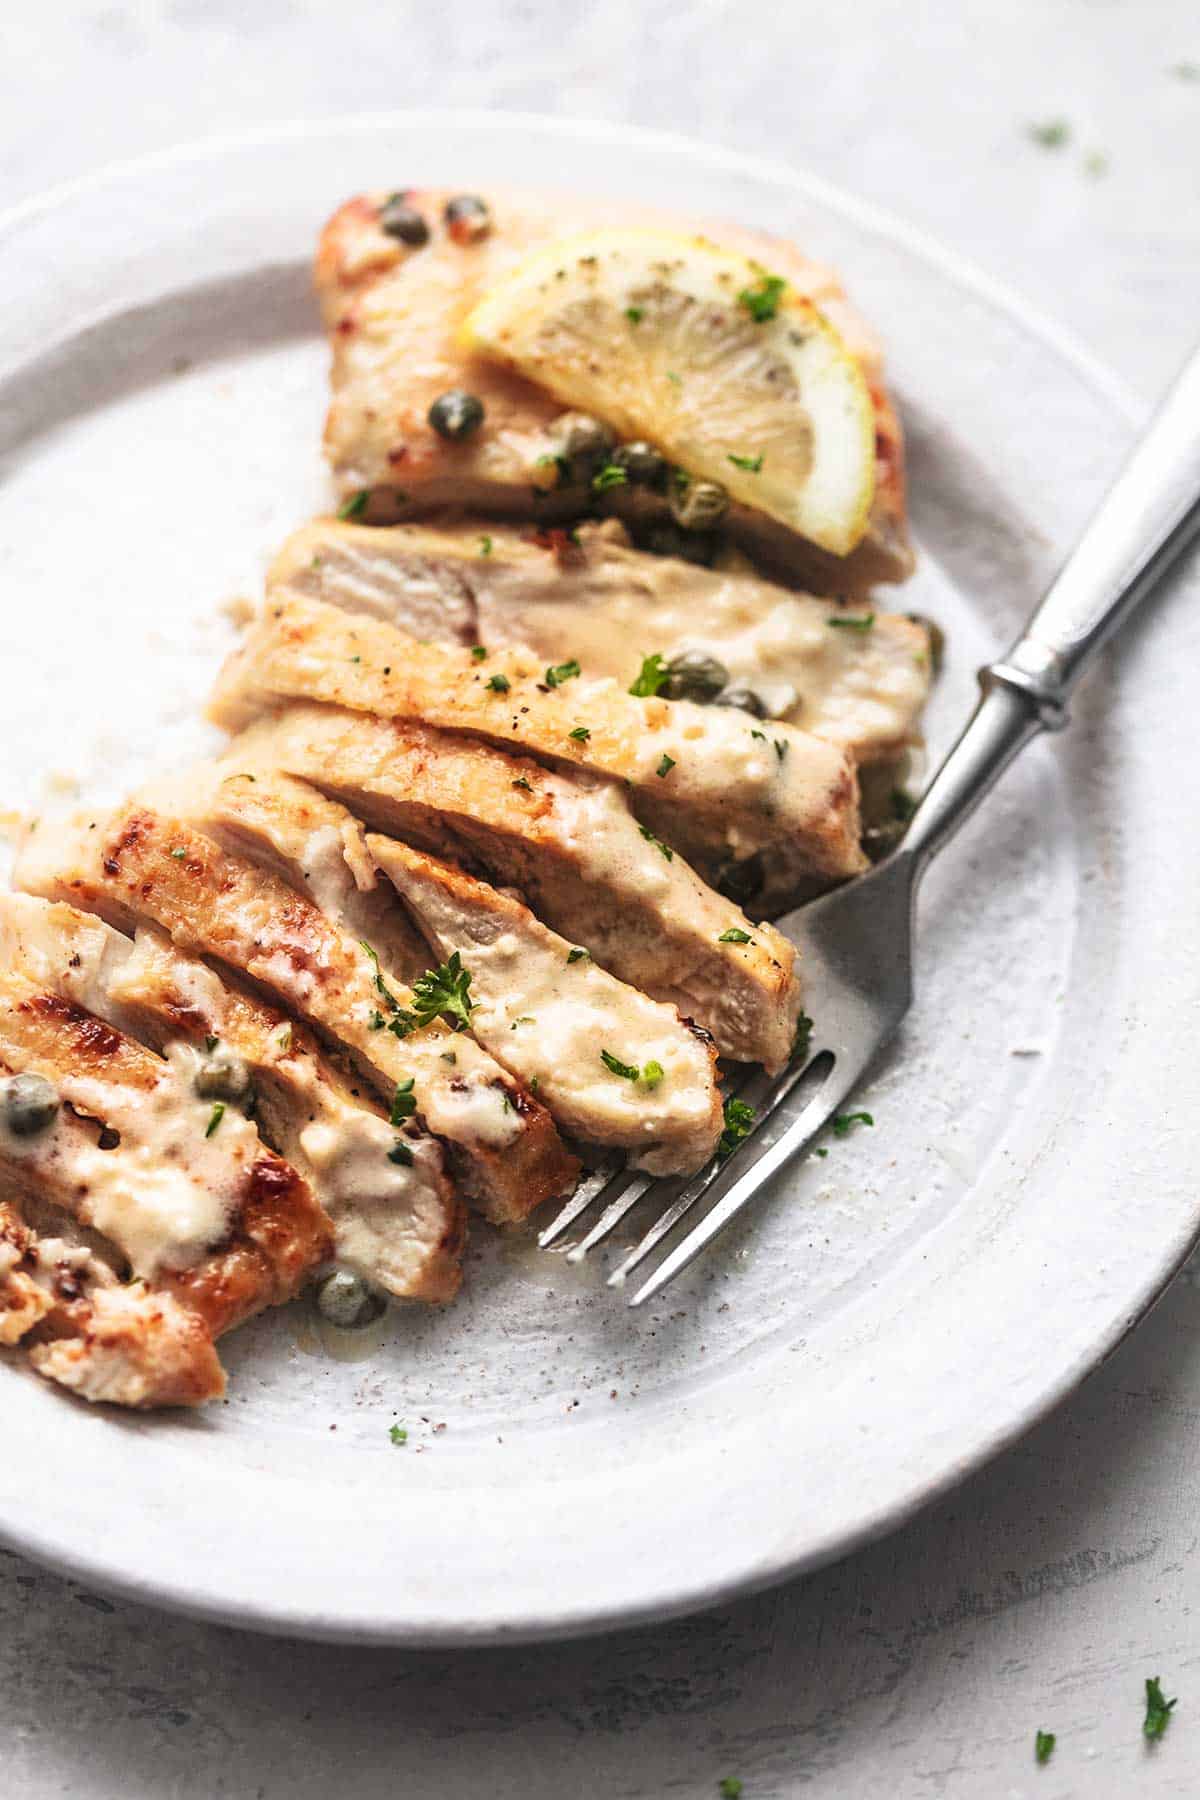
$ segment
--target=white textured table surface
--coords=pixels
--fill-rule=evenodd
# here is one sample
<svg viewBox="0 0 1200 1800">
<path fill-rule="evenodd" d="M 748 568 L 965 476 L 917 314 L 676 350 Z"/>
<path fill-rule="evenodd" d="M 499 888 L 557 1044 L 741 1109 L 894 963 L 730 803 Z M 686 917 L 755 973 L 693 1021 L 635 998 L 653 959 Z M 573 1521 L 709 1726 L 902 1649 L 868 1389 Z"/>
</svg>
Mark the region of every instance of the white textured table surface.
<svg viewBox="0 0 1200 1800">
<path fill-rule="evenodd" d="M 830 1570 L 751 1602 L 658 1630 L 567 1647 L 428 1657 L 268 1642 L 111 1603 L 0 1552 L 0 1790 L 23 1800 L 358 1796 L 711 1798 L 727 1774 L 744 1780 L 744 1800 L 804 1795 L 896 1800 L 1195 1795 L 1200 1789 L 1200 1564 L 1200 1291 L 1186 1274 L 1112 1363 L 1032 1437 L 900 1534 Z M 722 0 L 612 0 L 605 6 L 474 0 L 323 7 L 305 0 L 144 0 L 144 4 L 11 0 L 0 18 L 0 207 L 107 160 L 268 119 L 433 103 L 523 108 L 673 127 L 791 160 L 902 214 L 971 256 L 1067 324 L 1147 402 L 1162 389 L 1196 333 L 1200 282 L 1200 17 L 1193 0 L 1012 0 L 926 7 L 899 0 L 752 9 Z M 1165 1742 L 1150 1749 L 1140 1737 L 1142 1679 L 1159 1671 L 1180 1708 Z M 1061 118 L 1071 126 L 1065 145 L 1039 147 L 1027 126 Z M 1031 1741 L 1041 1725 L 1060 1739 L 1050 1767 L 1035 1769 Z"/>
</svg>

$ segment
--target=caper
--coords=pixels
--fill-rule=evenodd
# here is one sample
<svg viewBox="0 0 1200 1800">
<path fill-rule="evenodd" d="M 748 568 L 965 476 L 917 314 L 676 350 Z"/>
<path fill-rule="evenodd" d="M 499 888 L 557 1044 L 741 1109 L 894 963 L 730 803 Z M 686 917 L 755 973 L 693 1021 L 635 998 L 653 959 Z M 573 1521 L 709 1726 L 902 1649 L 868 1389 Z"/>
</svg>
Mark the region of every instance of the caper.
<svg viewBox="0 0 1200 1800">
<path fill-rule="evenodd" d="M 672 487 L 669 504 L 672 515 L 678 524 L 689 530 L 702 530 L 714 527 L 724 516 L 729 506 L 729 497 L 725 488 L 718 483 L 677 475 Z"/>
<path fill-rule="evenodd" d="M 361 1276 L 349 1270 L 339 1268 L 332 1271 L 319 1280 L 316 1289 L 316 1305 L 322 1317 L 331 1324 L 343 1329 L 359 1329 L 372 1323 L 382 1315 L 386 1307 L 385 1298 Z"/>
<path fill-rule="evenodd" d="M 753 900 L 760 891 L 763 885 L 765 871 L 761 853 L 755 853 L 748 857 L 725 865 L 719 873 L 716 885 L 719 893 L 739 904 L 743 905 Z"/>
<path fill-rule="evenodd" d="M 418 247 L 427 243 L 430 233 L 428 223 L 422 214 L 408 203 L 404 193 L 392 194 L 380 210 L 377 221 L 385 233 L 410 246 Z"/>
<path fill-rule="evenodd" d="M 686 651 L 675 657 L 668 664 L 667 678 L 660 691 L 664 697 L 673 700 L 688 700 L 704 704 L 714 700 L 726 686 L 729 678 L 728 671 L 722 663 L 705 653 L 697 651 Z"/>
<path fill-rule="evenodd" d="M 717 543 L 713 533 L 686 531 L 671 522 L 665 521 L 652 524 L 637 535 L 640 546 L 652 554 L 675 557 L 702 566 L 711 566 L 716 554 Z"/>
<path fill-rule="evenodd" d="M 4 1124 L 13 1136 L 24 1138 L 39 1134 L 52 1124 L 58 1112 L 60 1103 L 57 1091 L 47 1079 L 38 1074 L 15 1074 L 0 1083 L 0 1100 Z"/>
<path fill-rule="evenodd" d="M 427 416 L 429 425 L 444 438 L 455 441 L 467 438 L 479 428 L 485 416 L 485 409 L 478 397 L 464 390 L 453 389 L 439 396 L 430 406 Z"/>
<path fill-rule="evenodd" d="M 236 1104 L 244 1103 L 251 1095 L 253 1084 L 249 1068 L 242 1058 L 219 1042 L 205 1057 L 195 1072 L 193 1086 L 195 1093 L 203 1099 L 219 1100 Z"/>
<path fill-rule="evenodd" d="M 562 458 L 567 466 L 567 478 L 574 481 L 587 481 L 603 461 L 607 459 L 616 436 L 602 420 L 583 412 L 568 412 L 555 421 L 554 434 Z"/>
<path fill-rule="evenodd" d="M 736 708 L 761 719 L 768 716 L 768 709 L 764 701 L 754 690 L 744 687 L 729 687 L 716 697 L 714 703 L 721 706 Z"/>
<path fill-rule="evenodd" d="M 492 215 L 487 203 L 479 196 L 468 194 L 459 194 L 449 199 L 444 208 L 443 218 L 447 228 L 455 242 L 463 245 L 472 243 L 487 235 L 492 227 Z"/>
<path fill-rule="evenodd" d="M 617 445 L 610 460 L 624 469 L 630 483 L 659 489 L 664 485 L 668 466 L 665 458 L 649 443 L 639 440 Z"/>
</svg>

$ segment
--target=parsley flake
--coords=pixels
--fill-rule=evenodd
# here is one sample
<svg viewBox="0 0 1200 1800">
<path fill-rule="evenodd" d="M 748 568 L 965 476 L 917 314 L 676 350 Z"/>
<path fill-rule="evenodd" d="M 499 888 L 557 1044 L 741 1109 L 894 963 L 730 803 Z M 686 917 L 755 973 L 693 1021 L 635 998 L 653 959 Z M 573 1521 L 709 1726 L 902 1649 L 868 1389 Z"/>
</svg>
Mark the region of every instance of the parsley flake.
<svg viewBox="0 0 1200 1800">
<path fill-rule="evenodd" d="M 1177 1699 L 1165 1700 L 1162 1690 L 1159 1676 L 1145 1679 L 1146 1708 L 1142 1734 L 1149 1740 L 1156 1741 L 1162 1738 L 1170 1721 L 1171 1714 L 1177 1703 Z"/>
<path fill-rule="evenodd" d="M 605 1067 L 613 1074 L 631 1081 L 636 1081 L 639 1077 L 639 1069 L 637 1065 L 630 1065 L 622 1062 L 606 1049 L 601 1049 L 601 1059 Z"/>
<path fill-rule="evenodd" d="M 724 1102 L 724 1127 L 717 1149 L 718 1160 L 725 1160 L 749 1134 L 756 1116 L 753 1108 L 737 1098 L 731 1097 Z"/>
<path fill-rule="evenodd" d="M 471 656 L 473 661 L 480 662 L 487 659 L 488 651 L 483 645 L 477 645 L 471 648 Z"/>
<path fill-rule="evenodd" d="M 625 317 L 631 324 L 635 325 L 639 324 L 644 316 L 644 309 L 640 307 L 631 305 L 625 309 Z"/>
<path fill-rule="evenodd" d="M 673 861 L 674 851 L 664 843 L 647 828 L 643 826 L 639 826 L 640 835 L 648 842 L 656 847 L 668 862 Z"/>
<path fill-rule="evenodd" d="M 719 1784 L 719 1793 L 722 1800 L 739 1800 L 743 1792 L 743 1782 L 737 1777 L 724 1777 Z"/>
<path fill-rule="evenodd" d="M 210 1035 L 204 1039 L 206 1054 L 211 1055 L 217 1047 L 220 1041 L 219 1037 Z"/>
<path fill-rule="evenodd" d="M 528 780 L 522 777 L 513 780 L 511 786 L 515 789 L 520 789 L 529 792 L 533 791 L 531 785 Z"/>
<path fill-rule="evenodd" d="M 186 858 L 186 850 L 181 847 L 174 847 L 168 852 L 172 859 L 178 860 L 182 860 Z"/>
<path fill-rule="evenodd" d="M 1027 133 L 1031 140 L 1040 147 L 1046 149 L 1059 149 L 1067 143 L 1071 134 L 1071 127 L 1065 119 L 1059 118 L 1051 120 L 1031 123 L 1027 127 Z"/>
<path fill-rule="evenodd" d="M 373 1031 L 383 1030 L 385 1024 L 385 1020 L 383 1014 L 378 1009 L 374 1009 L 370 1015 L 369 1024 L 369 1028 Z"/>
<path fill-rule="evenodd" d="M 389 1436 L 390 1440 L 393 1445 L 404 1445 L 407 1443 L 408 1435 L 406 1428 L 393 1424 L 389 1430 Z"/>
<path fill-rule="evenodd" d="M 349 496 L 338 509 L 337 516 L 339 520 L 347 521 L 359 518 L 366 511 L 371 491 L 367 488 L 362 488 Z"/>
<path fill-rule="evenodd" d="M 397 1084 L 390 1111 L 389 1121 L 392 1126 L 398 1127 L 415 1114 L 416 1106 L 414 1091 L 414 1077 Z"/>
<path fill-rule="evenodd" d="M 826 621 L 829 626 L 836 628 L 860 632 L 865 632 L 871 629 L 875 622 L 876 615 L 873 611 L 865 615 L 830 615 Z"/>
<path fill-rule="evenodd" d="M 486 684 L 488 690 L 497 693 L 507 693 L 510 689 L 510 683 L 507 677 L 501 673 L 496 673 L 491 676 Z"/>
<path fill-rule="evenodd" d="M 768 322 L 776 316 L 779 303 L 788 285 L 784 279 L 774 275 L 764 273 L 756 283 L 740 292 L 737 297 L 738 304 L 745 309 L 756 323 Z"/>
<path fill-rule="evenodd" d="M 778 760 L 782 763 L 788 753 L 789 745 L 786 740 L 773 740 L 774 747 Z"/>
<path fill-rule="evenodd" d="M 592 478 L 591 484 L 593 491 L 600 493 L 628 484 L 628 473 L 622 465 L 609 461 L 601 467 Z"/>
<path fill-rule="evenodd" d="M 846 1138 L 855 1126 L 861 1124 L 872 1128 L 875 1122 L 872 1115 L 865 1111 L 857 1111 L 852 1113 L 835 1115 L 832 1123 L 833 1135 L 838 1138 Z"/>
<path fill-rule="evenodd" d="M 660 778 L 664 778 L 677 763 L 674 759 L 664 752 L 656 769 L 656 775 Z"/>
<path fill-rule="evenodd" d="M 668 679 L 670 667 L 659 652 L 644 657 L 638 676 L 628 690 L 631 695 L 637 697 L 653 697 L 657 695 Z"/>
<path fill-rule="evenodd" d="M 788 1061 L 807 1061 L 810 1053 L 814 1021 L 806 1014 L 802 1012 L 799 1017 L 795 1036 Z"/>
<path fill-rule="evenodd" d="M 378 955 L 371 945 L 364 940 L 360 940 L 360 946 L 366 953 L 373 967 L 373 983 L 376 989 L 387 1005 L 388 1011 L 394 1014 L 401 1010 L 398 1002 L 387 986 L 383 979 Z"/>
<path fill-rule="evenodd" d="M 393 1147 L 388 1153 L 388 1162 L 401 1166 L 411 1167 L 414 1161 L 413 1154 L 410 1148 L 403 1140 L 398 1138 Z"/>
<path fill-rule="evenodd" d="M 752 457 L 729 453 L 727 459 L 731 464 L 740 469 L 749 472 L 757 473 L 761 471 L 764 459 L 762 453 Z"/>
<path fill-rule="evenodd" d="M 275 1040 L 280 1050 L 286 1054 L 292 1049 L 293 1032 L 291 1022 L 286 1022 L 277 1033 Z"/>
<path fill-rule="evenodd" d="M 1054 1750 L 1056 1743 L 1056 1734 L 1043 1731 L 1039 1729 L 1035 1736 L 1035 1760 L 1040 1765 L 1045 1765 L 1049 1760 Z"/>
<path fill-rule="evenodd" d="M 572 658 L 558 665 L 548 667 L 545 672 L 545 678 L 547 685 L 553 688 L 559 687 L 569 680 L 577 677 L 581 674 L 580 664 L 576 659 Z"/>
<path fill-rule="evenodd" d="M 570 731 L 569 737 L 574 740 L 585 742 L 589 739 L 591 734 L 589 728 L 582 726 L 577 726 Z"/>
<path fill-rule="evenodd" d="M 574 947 L 569 952 L 566 960 L 569 965 L 588 957 L 589 953 L 585 948 Z"/>
<path fill-rule="evenodd" d="M 646 1088 L 655 1089 L 664 1079 L 665 1072 L 661 1064 L 656 1059 L 651 1059 L 643 1067 L 641 1073 L 641 1079 Z"/>
<path fill-rule="evenodd" d="M 206 1139 L 211 1138 L 219 1127 L 226 1111 L 226 1104 L 219 1101 L 214 1103 L 206 1130 L 204 1135 Z"/>
<path fill-rule="evenodd" d="M 482 557 L 488 557 L 492 554 L 493 544 L 493 540 L 490 535 L 484 534 L 479 537 L 479 552 Z"/>
<path fill-rule="evenodd" d="M 719 934 L 717 941 L 721 943 L 747 944 L 753 941 L 749 933 L 740 928 L 732 927 Z"/>
<path fill-rule="evenodd" d="M 471 973 L 462 966 L 460 952 L 454 951 L 446 963 L 419 976 L 412 984 L 413 1007 L 398 1012 L 389 1027 L 395 1036 L 403 1038 L 413 1031 L 428 1025 L 440 1017 L 449 1017 L 460 1028 L 468 1027 L 474 1003 L 469 996 Z"/>
</svg>

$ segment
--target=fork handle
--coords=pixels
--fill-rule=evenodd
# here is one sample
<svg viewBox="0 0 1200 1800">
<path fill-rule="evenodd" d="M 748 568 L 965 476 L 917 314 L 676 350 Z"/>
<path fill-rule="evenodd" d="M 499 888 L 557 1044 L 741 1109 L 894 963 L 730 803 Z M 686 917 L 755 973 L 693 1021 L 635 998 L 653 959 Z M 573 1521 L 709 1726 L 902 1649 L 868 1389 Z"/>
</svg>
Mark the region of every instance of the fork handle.
<svg viewBox="0 0 1200 1800">
<path fill-rule="evenodd" d="M 1021 748 L 1042 730 L 1059 730 L 1068 723 L 1067 702 L 1084 670 L 1200 532 L 1200 352 L 1195 351 L 1077 545 L 1008 654 L 979 672 L 983 695 L 972 718 L 936 774 L 909 827 L 901 852 L 922 868 L 971 813 Z"/>
</svg>

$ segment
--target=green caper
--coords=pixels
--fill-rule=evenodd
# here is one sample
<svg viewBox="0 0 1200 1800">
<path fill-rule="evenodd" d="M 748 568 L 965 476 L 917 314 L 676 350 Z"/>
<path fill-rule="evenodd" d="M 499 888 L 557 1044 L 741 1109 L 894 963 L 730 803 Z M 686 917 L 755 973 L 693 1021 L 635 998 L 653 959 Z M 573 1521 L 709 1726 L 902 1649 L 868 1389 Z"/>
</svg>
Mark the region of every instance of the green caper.
<svg viewBox="0 0 1200 1800">
<path fill-rule="evenodd" d="M 667 678 L 660 691 L 664 697 L 673 700 L 688 700 L 702 704 L 712 702 L 727 685 L 729 677 L 726 667 L 714 658 L 700 651 L 686 651 L 675 657 L 668 664 Z"/>
<path fill-rule="evenodd" d="M 31 1137 L 44 1131 L 53 1123 L 60 1106 L 59 1096 L 53 1085 L 45 1078 L 37 1074 L 21 1073 L 0 1081 L 0 1117 L 10 1133 L 19 1138 Z"/>
<path fill-rule="evenodd" d="M 392 194 L 379 212 L 378 219 L 379 226 L 385 233 L 410 246 L 418 247 L 427 243 L 430 233 L 428 223 L 422 214 L 408 203 L 404 193 Z"/>
<path fill-rule="evenodd" d="M 488 234 L 492 227 L 492 215 L 487 203 L 479 196 L 468 194 L 460 194 L 449 199 L 444 208 L 443 217 L 449 234 L 457 244 L 466 245 L 475 242 Z"/>
<path fill-rule="evenodd" d="M 729 687 L 716 697 L 714 703 L 721 706 L 736 708 L 761 719 L 768 716 L 768 709 L 764 701 L 754 690 L 744 687 Z"/>
<path fill-rule="evenodd" d="M 630 483 L 660 489 L 665 483 L 668 466 L 665 458 L 651 445 L 644 441 L 636 440 L 616 446 L 611 458 L 612 462 L 624 469 Z"/>
<path fill-rule="evenodd" d="M 439 396 L 430 406 L 427 416 L 429 425 L 444 438 L 454 441 L 463 440 L 476 431 L 483 422 L 486 410 L 478 397 L 464 390 L 453 389 Z"/>
<path fill-rule="evenodd" d="M 762 889 L 765 871 L 762 855 L 757 852 L 746 858 L 726 864 L 719 874 L 716 884 L 718 892 L 739 904 L 744 905 L 752 901 Z"/>
<path fill-rule="evenodd" d="M 249 1069 L 242 1058 L 219 1042 L 208 1052 L 196 1071 L 193 1080 L 194 1091 L 201 1098 L 236 1104 L 243 1104 L 252 1095 L 253 1083 Z"/>
<path fill-rule="evenodd" d="M 718 524 L 728 509 L 729 495 L 721 484 L 705 480 L 694 480 L 677 471 L 670 493 L 670 510 L 677 523 L 687 530 L 706 530 Z"/>
<path fill-rule="evenodd" d="M 668 520 L 652 524 L 635 534 L 640 547 L 653 554 L 675 557 L 700 566 L 712 566 L 718 545 L 715 537 L 712 533 L 686 531 Z"/>
<path fill-rule="evenodd" d="M 386 1307 L 385 1298 L 362 1277 L 352 1271 L 338 1268 L 333 1270 L 318 1281 L 316 1289 L 316 1306 L 322 1317 L 331 1324 L 343 1329 L 359 1329 L 372 1323 L 382 1315 Z"/>
</svg>

